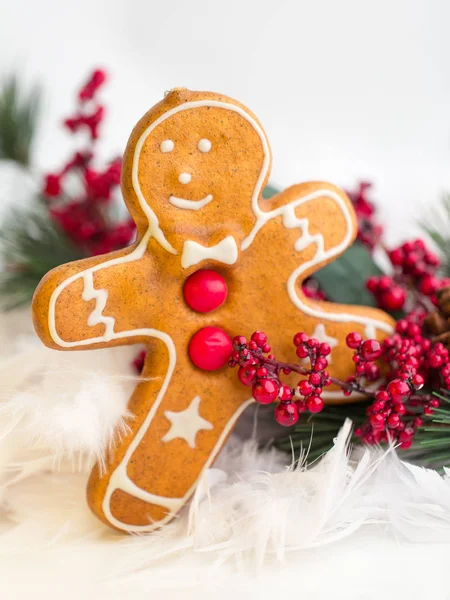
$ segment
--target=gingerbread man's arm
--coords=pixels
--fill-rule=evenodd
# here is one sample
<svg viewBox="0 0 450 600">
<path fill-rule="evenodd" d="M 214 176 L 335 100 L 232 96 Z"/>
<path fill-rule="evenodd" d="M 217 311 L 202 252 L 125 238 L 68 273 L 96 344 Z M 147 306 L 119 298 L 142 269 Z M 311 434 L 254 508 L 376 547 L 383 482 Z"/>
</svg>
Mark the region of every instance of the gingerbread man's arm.
<svg viewBox="0 0 450 600">
<path fill-rule="evenodd" d="M 134 247 L 129 248 L 125 254 L 121 251 L 102 256 L 85 259 L 57 267 L 48 273 L 41 281 L 35 292 L 32 307 L 34 325 L 39 336 L 47 346 L 56 349 L 88 349 L 94 347 L 126 344 L 125 335 L 116 336 L 117 327 L 123 330 L 127 326 L 117 321 L 119 312 L 109 299 L 112 289 L 118 285 L 129 289 L 133 287 L 134 274 L 145 251 L 148 240 L 145 235 Z"/>
<path fill-rule="evenodd" d="M 278 248 L 277 275 L 286 279 L 296 270 L 298 283 L 342 254 L 354 241 L 357 231 L 356 217 L 351 202 L 343 191 L 329 183 L 317 182 L 310 182 L 291 186 L 268 200 L 260 199 L 258 206 L 254 208 L 257 218 L 255 226 L 242 245 L 243 251 L 253 245 L 256 252 L 271 247 Z"/>
</svg>

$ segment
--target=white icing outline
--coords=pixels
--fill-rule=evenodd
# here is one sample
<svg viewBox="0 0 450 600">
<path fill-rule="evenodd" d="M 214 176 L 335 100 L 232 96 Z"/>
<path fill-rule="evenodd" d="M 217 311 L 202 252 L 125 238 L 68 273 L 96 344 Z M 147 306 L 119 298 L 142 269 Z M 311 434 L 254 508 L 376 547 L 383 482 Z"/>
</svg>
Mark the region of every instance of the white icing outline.
<svg viewBox="0 0 450 600">
<path fill-rule="evenodd" d="M 215 260 L 224 264 L 233 264 L 237 261 L 239 253 L 237 245 L 234 237 L 230 235 L 223 239 L 218 244 L 208 247 L 204 246 L 191 240 L 184 242 L 181 260 L 181 266 L 186 269 L 204 260 Z"/>
<path fill-rule="evenodd" d="M 127 475 L 128 462 L 145 435 L 164 397 L 176 365 L 176 350 L 172 339 L 167 333 L 151 328 L 144 328 L 118 332 L 114 332 L 115 318 L 103 315 L 108 296 L 107 290 L 95 290 L 93 282 L 93 273 L 118 264 L 140 260 L 145 253 L 150 237 L 154 238 L 164 249 L 173 254 L 178 254 L 165 237 L 155 213 L 146 202 L 139 184 L 139 158 L 145 140 L 158 125 L 178 112 L 203 107 L 218 107 L 237 113 L 249 122 L 260 137 L 264 154 L 263 165 L 252 195 L 252 208 L 257 219 L 254 227 L 240 247 L 244 251 L 250 246 L 259 230 L 271 219 L 281 215 L 285 228 L 299 228 L 302 234 L 295 244 L 295 249 L 299 252 L 312 243 L 316 243 L 317 249 L 313 259 L 301 265 L 292 272 L 287 283 L 288 294 L 294 305 L 304 313 L 319 319 L 340 322 L 349 321 L 380 329 L 390 333 L 393 329 L 382 321 L 344 313 L 335 314 L 322 311 L 304 304 L 296 292 L 295 283 L 302 273 L 320 262 L 330 259 L 339 254 L 348 246 L 352 236 L 352 220 L 347 204 L 336 192 L 325 189 L 316 191 L 289 204 L 267 212 L 262 211 L 259 206 L 260 193 L 270 165 L 270 149 L 265 134 L 257 122 L 240 107 L 225 102 L 210 100 L 183 103 L 166 112 L 145 129 L 136 144 L 132 167 L 132 184 L 141 208 L 149 223 L 148 230 L 131 253 L 114 258 L 73 275 L 58 285 L 50 297 L 48 321 L 49 332 L 54 342 L 64 348 L 76 347 L 108 342 L 113 339 L 151 337 L 161 340 L 167 348 L 169 359 L 168 368 L 161 387 L 149 412 L 127 449 L 123 459 L 112 473 L 103 499 L 102 508 L 105 516 L 112 525 L 122 530 L 132 532 L 148 532 L 165 524 L 191 496 L 202 474 L 212 463 L 238 417 L 254 399 L 249 399 L 238 408 L 223 430 L 196 480 L 182 498 L 170 498 L 158 496 L 138 487 Z M 84 281 L 82 297 L 85 301 L 95 300 L 95 306 L 88 319 L 88 325 L 104 324 L 106 330 L 102 336 L 71 342 L 64 341 L 56 331 L 56 302 L 61 292 L 69 285 L 80 278 Z M 344 241 L 326 251 L 322 234 L 311 235 L 308 230 L 308 219 L 295 217 L 295 208 L 319 197 L 329 197 L 337 203 L 341 210 L 347 225 L 347 230 Z M 110 504 L 111 496 L 117 488 L 144 501 L 168 508 L 169 514 L 159 521 L 140 526 L 130 525 L 117 520 L 111 513 Z M 225 253 L 225 245 L 214 258 L 232 264 L 237 260 L 238 251 L 234 237 L 228 236 L 213 248 L 232 238 L 235 249 L 230 255 L 230 245 Z M 205 248 L 195 242 L 185 242 L 183 253 L 185 264 L 190 263 L 192 253 L 209 252 L 212 248 Z M 211 257 L 205 254 L 200 260 Z"/>
<path fill-rule="evenodd" d="M 208 204 L 213 200 L 213 196 L 209 194 L 202 199 L 197 201 L 193 200 L 189 200 L 171 195 L 169 199 L 169 202 L 176 207 L 181 209 L 192 210 L 198 210 L 204 207 Z"/>
</svg>

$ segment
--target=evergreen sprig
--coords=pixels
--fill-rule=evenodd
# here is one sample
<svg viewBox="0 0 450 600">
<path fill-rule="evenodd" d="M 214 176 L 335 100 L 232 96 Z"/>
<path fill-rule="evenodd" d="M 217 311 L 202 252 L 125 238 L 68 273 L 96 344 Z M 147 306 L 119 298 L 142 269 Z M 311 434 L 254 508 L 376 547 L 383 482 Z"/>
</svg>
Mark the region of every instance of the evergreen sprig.
<svg viewBox="0 0 450 600">
<path fill-rule="evenodd" d="M 41 199 L 35 199 L 33 210 L 27 212 L 14 210 L 7 216 L 0 230 L 0 260 L 3 266 L 3 271 L 0 275 L 0 291 L 1 307 L 6 310 L 15 308 L 30 302 L 36 287 L 43 276 L 50 270 L 61 264 L 82 258 L 86 255 L 77 247 L 71 243 L 68 239 L 58 228 L 54 221 L 50 219 Z"/>
<path fill-rule="evenodd" d="M 434 211 L 429 212 L 425 221 L 421 226 L 425 232 L 435 243 L 440 253 L 442 262 L 442 273 L 450 277 L 450 194 L 445 194 L 437 205 Z"/>
<path fill-rule="evenodd" d="M 308 462 L 312 462 L 320 457 L 332 448 L 334 439 L 347 418 L 351 419 L 355 429 L 364 422 L 367 402 L 328 406 L 320 413 L 310 415 L 308 419 L 298 422 L 289 434 L 275 441 L 274 445 L 278 448 L 289 453 L 293 452 L 297 458 L 303 450 L 308 450 Z M 424 417 L 424 425 L 417 430 L 412 447 L 407 450 L 399 450 L 399 456 L 402 460 L 412 462 L 428 468 L 432 468 L 441 471 L 443 467 L 450 466 L 450 398 L 438 394 L 442 406 L 434 410 L 434 414 L 429 417 Z M 360 444 L 360 438 L 353 437 L 352 442 Z"/>
<path fill-rule="evenodd" d="M 34 87 L 26 94 L 20 90 L 17 76 L 10 76 L 2 85 L 0 91 L 0 158 L 14 161 L 26 166 L 30 164 L 31 147 L 36 128 L 40 99 L 40 91 L 38 87 Z"/>
</svg>

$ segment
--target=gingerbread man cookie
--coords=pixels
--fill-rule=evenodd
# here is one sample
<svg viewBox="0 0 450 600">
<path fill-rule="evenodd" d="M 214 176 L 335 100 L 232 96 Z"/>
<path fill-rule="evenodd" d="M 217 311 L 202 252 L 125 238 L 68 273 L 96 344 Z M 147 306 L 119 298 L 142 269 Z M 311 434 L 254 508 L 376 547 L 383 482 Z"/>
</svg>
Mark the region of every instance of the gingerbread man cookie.
<svg viewBox="0 0 450 600">
<path fill-rule="evenodd" d="M 300 330 L 329 343 L 334 352 L 329 372 L 344 380 L 352 371 L 351 352 L 343 343 L 350 330 L 381 339 L 392 331 L 392 320 L 380 310 L 311 301 L 302 294 L 301 281 L 342 253 L 354 240 L 357 225 L 350 201 L 342 191 L 326 182 L 295 185 L 266 201 L 260 195 L 268 179 L 272 159 L 268 140 L 257 118 L 239 102 L 218 94 L 175 89 L 141 119 L 132 133 L 125 152 L 122 177 L 123 195 L 137 227 L 137 241 L 131 248 L 63 265 L 49 272 L 37 288 L 32 306 L 36 331 L 47 347 L 73 351 L 144 342 L 148 349 L 142 377 L 128 405 L 135 418 L 130 421 L 130 433 L 109 453 L 106 470 L 94 467 L 88 486 L 88 501 L 94 513 L 108 525 L 127 532 L 148 532 L 168 522 L 190 497 L 206 468 L 211 465 L 243 410 L 252 401 L 233 370 L 227 368 L 232 335 L 264 328 L 282 361 L 292 360 L 291 337 Z M 330 401 L 340 401 L 337 390 L 323 394 Z"/>
</svg>

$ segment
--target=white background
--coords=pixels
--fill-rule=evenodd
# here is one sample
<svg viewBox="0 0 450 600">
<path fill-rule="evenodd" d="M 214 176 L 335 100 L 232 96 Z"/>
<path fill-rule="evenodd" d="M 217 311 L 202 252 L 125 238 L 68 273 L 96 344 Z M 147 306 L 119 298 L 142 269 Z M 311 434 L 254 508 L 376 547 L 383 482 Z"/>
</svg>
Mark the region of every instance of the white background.
<svg viewBox="0 0 450 600">
<path fill-rule="evenodd" d="M 101 66 L 108 70 L 112 79 L 101 95 L 108 107 L 108 119 L 103 129 L 102 154 L 108 158 L 112 152 L 121 152 L 135 121 L 169 89 L 177 86 L 218 91 L 239 99 L 258 115 L 270 138 L 274 155 L 273 180 L 281 185 L 311 179 L 324 179 L 348 187 L 361 178 L 375 182 L 374 196 L 377 200 L 391 240 L 411 235 L 411 225 L 435 204 L 444 190 L 450 190 L 450 88 L 449 71 L 450 31 L 450 3 L 445 0 L 272 0 L 230 0 L 221 2 L 202 0 L 80 0 L 76 2 L 51 0 L 1 0 L 0 27 L 0 67 L 3 74 L 19 69 L 28 81 L 42 81 L 46 94 L 36 155 L 38 165 L 48 168 L 59 166 L 70 150 L 70 140 L 57 123 L 71 110 L 74 91 L 92 67 Z"/>
</svg>

